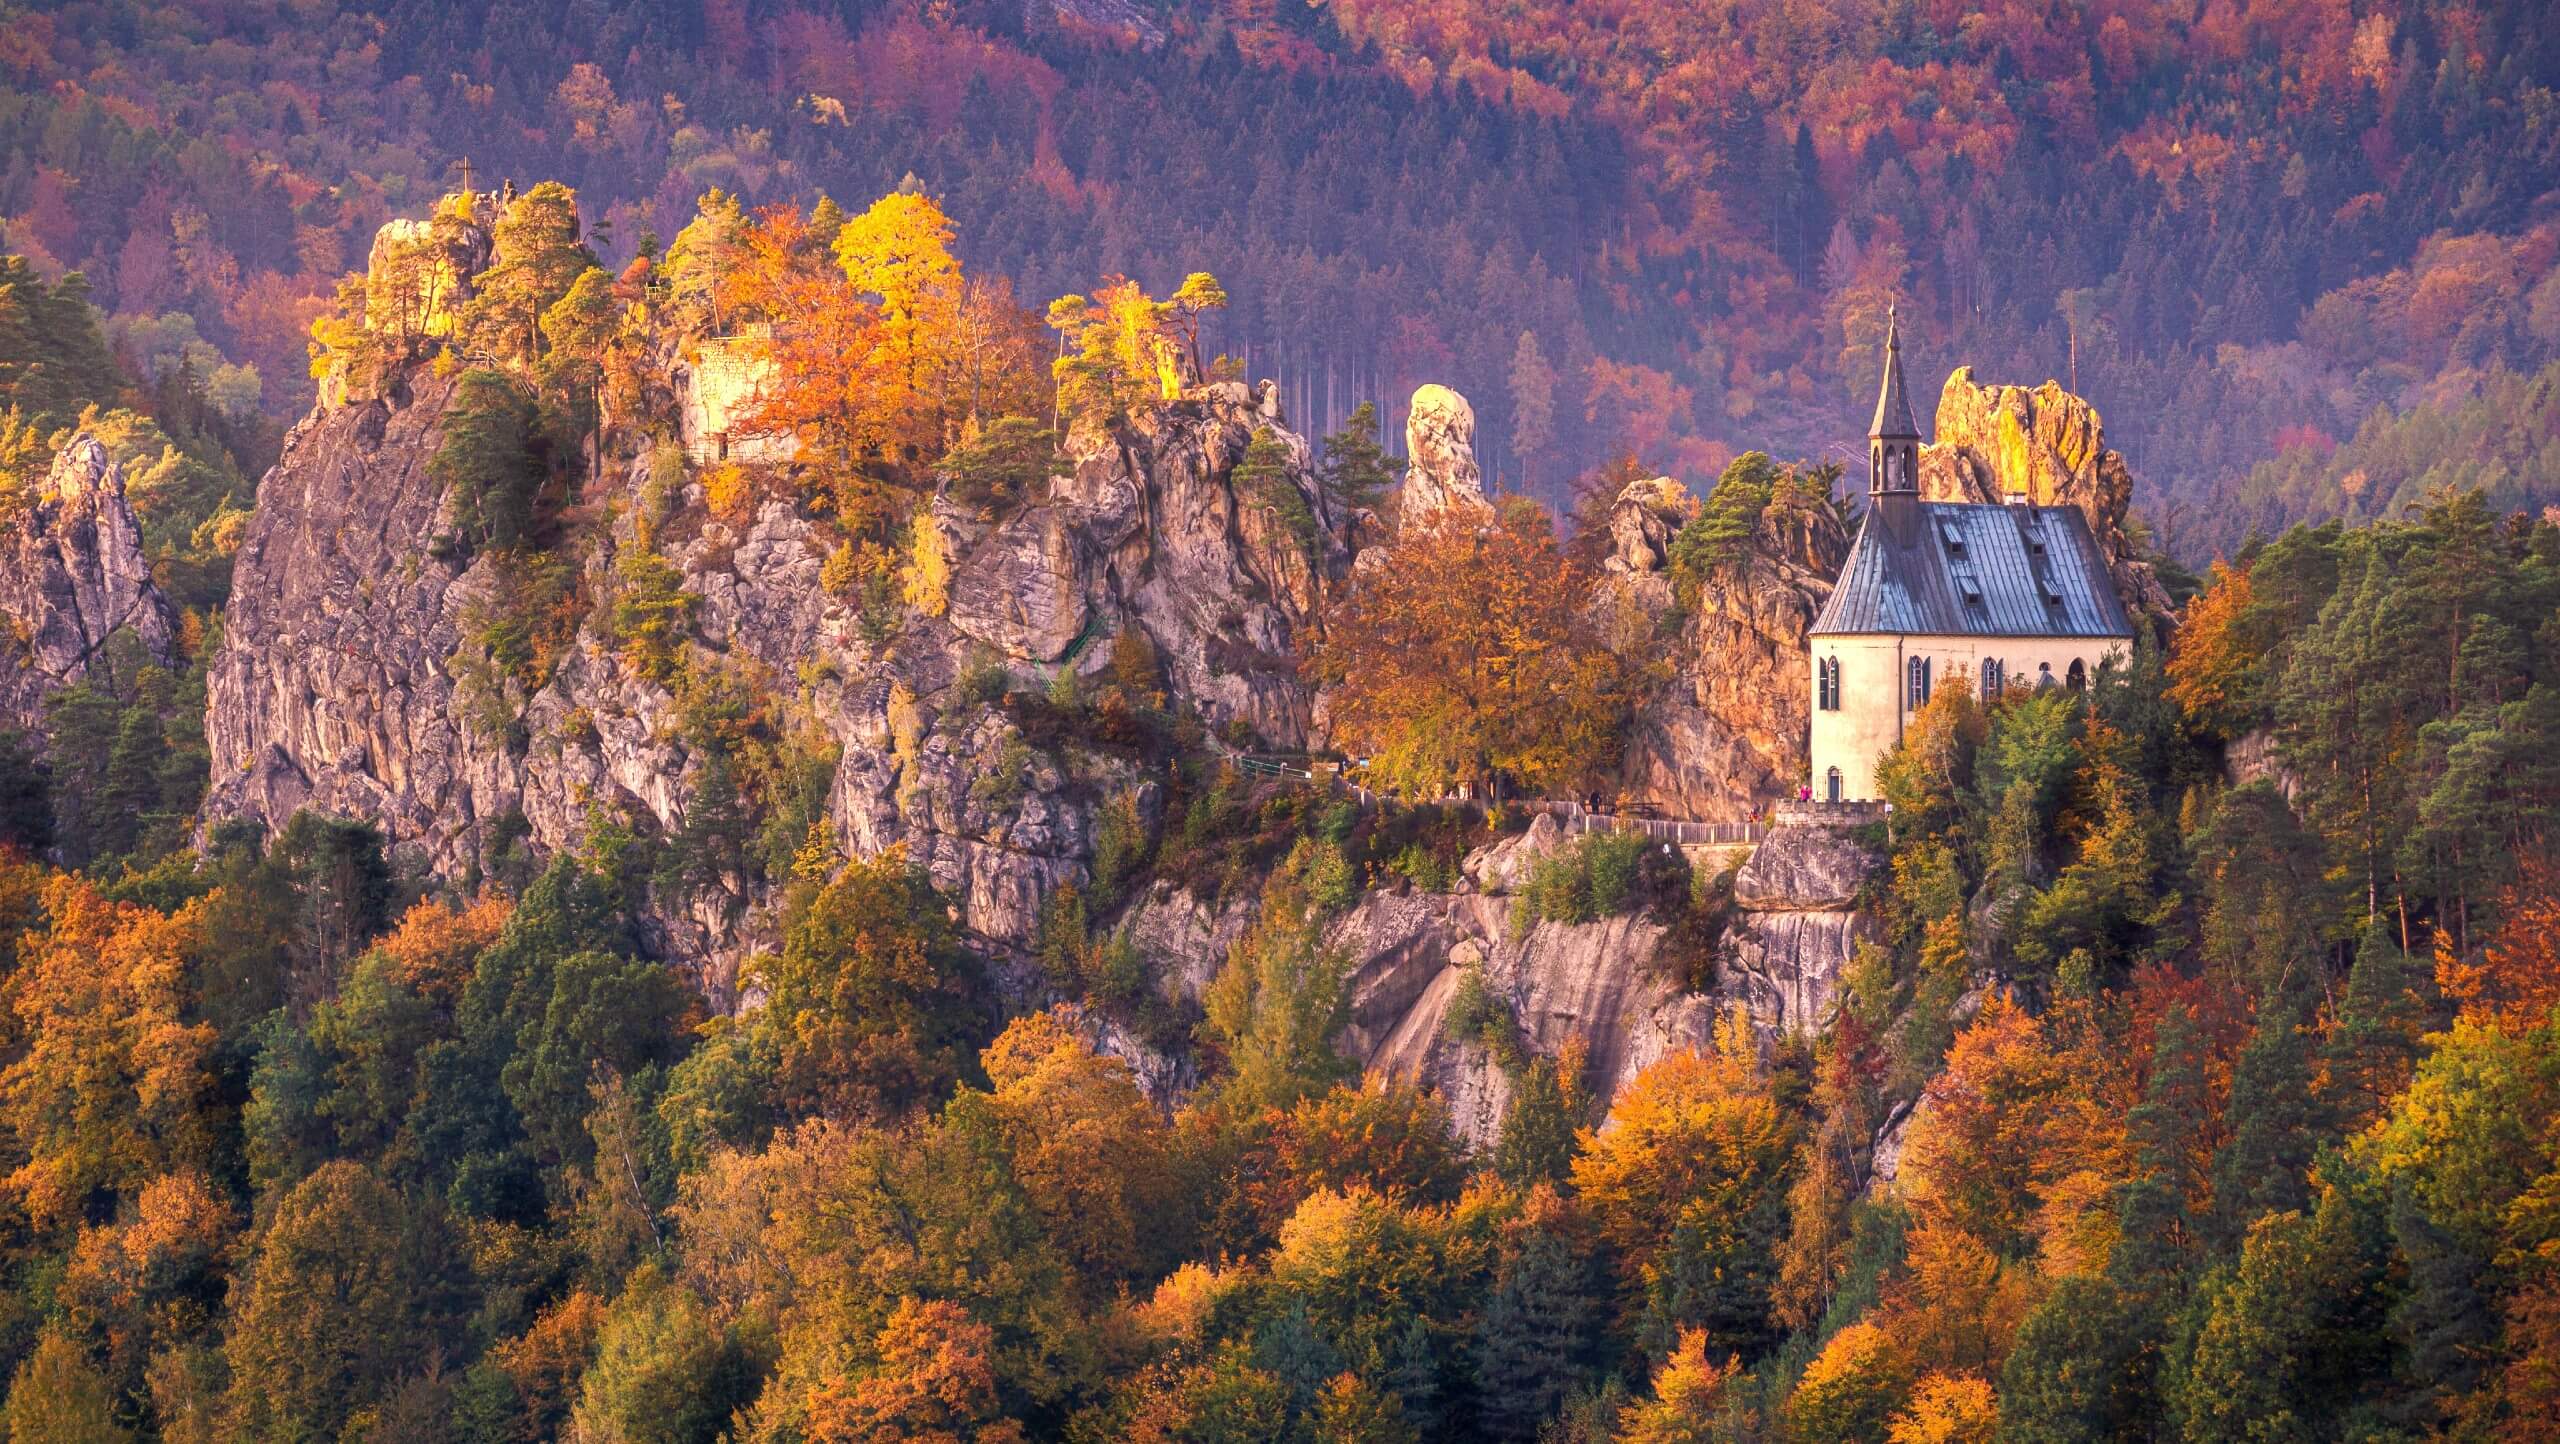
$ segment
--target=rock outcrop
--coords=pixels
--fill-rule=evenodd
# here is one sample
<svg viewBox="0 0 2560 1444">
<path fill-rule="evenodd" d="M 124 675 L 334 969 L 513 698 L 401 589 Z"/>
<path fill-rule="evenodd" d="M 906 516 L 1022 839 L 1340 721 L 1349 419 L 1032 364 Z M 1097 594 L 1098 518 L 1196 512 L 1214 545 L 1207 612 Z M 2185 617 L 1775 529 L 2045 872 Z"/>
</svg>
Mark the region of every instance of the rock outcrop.
<svg viewBox="0 0 2560 1444">
<path fill-rule="evenodd" d="M 1827 1026 L 1837 1005 L 1843 975 L 1860 941 L 1881 937 L 1872 918 L 1854 909 L 1862 891 L 1883 860 L 1856 841 L 1846 827 L 1802 810 L 1784 812 L 1736 873 L 1733 898 L 1736 911 L 1718 951 L 1718 995 L 1746 1008 L 1762 1035 L 1814 1036 Z"/>
<path fill-rule="evenodd" d="M 1462 1141 L 1479 1149 L 1496 1140 L 1511 1081 L 1482 1043 L 1447 1036 L 1447 1011 L 1468 971 L 1478 973 L 1489 996 L 1510 1015 L 1521 1047 L 1550 1058 L 1575 1039 L 1586 1049 L 1583 1085 L 1593 1099 L 1611 1100 L 1646 1067 L 1672 1051 L 1703 1046 L 1712 1036 L 1716 1001 L 1684 991 L 1651 966 L 1663 927 L 1641 916 L 1618 916 L 1580 924 L 1546 921 L 1520 932 L 1510 927 L 1511 899 L 1503 894 L 1468 891 L 1448 894 L 1378 892 L 1366 896 L 1337 923 L 1329 940 L 1352 959 L 1350 1022 L 1339 1045 L 1373 1074 L 1405 1079 L 1440 1092 Z"/>
<path fill-rule="evenodd" d="M 2051 380 L 2033 388 L 1974 382 L 1970 367 L 1960 367 L 1948 376 L 1936 412 L 1935 441 L 1921 448 L 1920 489 L 1929 500 L 1997 503 L 2019 495 L 2038 505 L 2073 505 L 2081 510 L 2108 563 L 2129 610 L 2165 625 L 2175 610 L 2149 563 L 2136 556 L 2125 528 L 2134 483 L 2123 456 L 2105 446 L 2101 419 L 2095 407 Z"/>
<path fill-rule="evenodd" d="M 1748 565 L 1698 579 L 1670 655 L 1670 676 L 1638 711 L 1619 785 L 1624 798 L 1653 804 L 1670 816 L 1736 821 L 1791 793 L 1805 770 L 1811 702 L 1805 659 L 1808 633 L 1846 556 L 1850 536 L 1836 511 L 1772 505 L 1755 528 Z M 1625 637 L 1656 633 L 1677 600 L 1670 565 L 1671 543 L 1698 507 L 1680 482 L 1667 477 L 1636 481 L 1624 489 L 1610 513 L 1611 549 L 1595 604 L 1612 610 L 1604 624 Z"/>
<path fill-rule="evenodd" d="M 963 924 L 998 947 L 1028 943 L 1047 892 L 1087 868 L 1101 801 L 1154 795 L 1130 760 L 1025 739 L 1006 709 L 958 685 L 971 670 L 1004 665 L 1015 688 L 1037 688 L 1059 671 L 1100 669 L 1120 631 L 1143 633 L 1165 669 L 1170 695 L 1214 729 L 1240 728 L 1279 747 L 1304 742 L 1311 699 L 1293 664 L 1297 630 L 1315 613 L 1321 576 L 1342 563 L 1331 518 L 1270 388 L 1220 382 L 1070 438 L 1065 475 L 1000 523 L 938 508 L 951 568 L 943 614 L 904 611 L 890 628 L 822 583 L 833 539 L 775 475 L 750 517 L 710 516 L 697 482 L 646 539 L 628 502 L 570 543 L 588 613 L 529 692 L 480 696 L 459 679 L 475 636 L 506 586 L 503 562 L 455 540 L 443 489 L 430 473 L 454 384 L 413 363 L 362 398 L 326 401 L 289 434 L 238 556 L 225 643 L 209 675 L 210 822 L 243 817 L 275 828 L 306 805 L 378 822 L 400 854 L 451 879 L 471 878 L 517 838 L 544 854 L 580 845 L 597 818 L 618 818 L 645 837 L 676 838 L 706 805 L 707 758 L 687 736 L 678 695 L 631 663 L 610 634 L 610 598 L 629 553 L 652 545 L 683 578 L 692 675 L 732 675 L 791 706 L 794 722 L 839 759 L 825 792 L 826 822 L 848 854 L 904 845 L 961 902 Z M 665 953 L 694 962 L 717 997 L 744 952 L 770 938 L 769 887 L 726 873 L 654 899 L 647 922 Z M 1260 427 L 1279 435 L 1294 464 L 1259 493 L 1234 485 L 1232 470 Z M 615 496 L 645 496 L 653 458 L 618 462 Z M 1304 538 L 1271 486 L 1288 486 L 1319 525 Z"/>
<path fill-rule="evenodd" d="M 1484 494 L 1481 469 L 1475 453 L 1475 416 L 1465 397 L 1446 386 L 1427 384 L 1414 391 L 1405 428 L 1409 465 L 1398 491 L 1395 505 L 1398 527 L 1424 523 L 1450 513 L 1489 520 L 1493 511 Z"/>
<path fill-rule="evenodd" d="M 82 680 L 108 661 L 108 640 L 121 631 L 130 634 L 145 660 L 168 661 L 176 634 L 172 609 L 150 576 L 138 524 L 127 498 L 122 471 L 99 439 L 82 431 L 60 448 L 37 492 L 16 516 L 0 516 L 0 730 L 41 731 L 45 725 L 45 701 L 54 691 Z"/>
</svg>

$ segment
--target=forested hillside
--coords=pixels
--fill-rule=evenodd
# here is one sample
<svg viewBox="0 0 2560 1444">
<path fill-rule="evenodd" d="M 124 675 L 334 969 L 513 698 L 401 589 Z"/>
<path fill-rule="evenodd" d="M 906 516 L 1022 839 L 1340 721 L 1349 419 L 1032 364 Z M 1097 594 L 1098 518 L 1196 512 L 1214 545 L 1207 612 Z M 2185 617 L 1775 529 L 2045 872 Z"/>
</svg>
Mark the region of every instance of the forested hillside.
<svg viewBox="0 0 2560 1444">
<path fill-rule="evenodd" d="M 1636 735 L 1745 736 L 1801 763 L 1800 630 L 1846 544 L 1837 469 L 1740 456 L 1705 499 L 1641 474 L 1563 533 L 1540 507 L 1484 497 L 1460 399 L 1426 391 L 1400 460 L 1365 413 L 1313 448 L 1200 344 L 1224 288 L 1200 271 L 1160 298 L 1111 282 L 1032 312 L 958 258 L 961 232 L 921 189 L 754 214 L 714 193 L 671 240 L 608 272 L 565 186 L 449 195 L 387 230 L 312 329 L 323 394 L 242 518 L 239 436 L 193 387 L 123 377 L 73 283 L 10 282 L 43 327 L 0 376 L 22 415 L 0 536 L 32 572 L 72 521 L 131 504 L 162 630 L 120 629 L 0 747 L 0 1413 L 12 1441 L 1427 1441 L 2545 1439 L 2560 1422 L 2560 910 L 2550 847 L 2560 770 L 2560 525 L 2443 488 L 2394 519 L 2298 527 L 2238 550 L 2175 621 L 2077 691 L 1940 686 L 1880 768 L 1892 815 L 1783 819 L 1748 848 L 1679 848 L 1440 798 L 1462 783 L 1513 796 L 1605 786 Z M 791 443 L 754 462 L 700 453 L 700 365 L 720 353 L 773 369 L 738 433 Z M 1248 765 L 1326 719 L 1395 802 Z M 1688 685 L 1785 656 L 1740 704 Z"/>
<path fill-rule="evenodd" d="M 716 1444 L 1988 1444 L 1992 1441 L 2538 1441 L 2560 1436 L 2560 165 L 2559 40 L 2537 4 L 1726 5 L 1348 0 L 234 4 L 0 7 L 0 1435 L 10 1444 Z M 2133 621 L 2129 647 L 2063 686 L 1920 685 L 1876 774 L 1890 809 L 1789 803 L 1809 774 L 1809 636 L 1861 526 L 1855 443 L 1893 305 L 1919 377 L 1969 361 L 1916 468 L 1931 500 L 2030 494 L 2078 524 Z"/>
<path fill-rule="evenodd" d="M 2498 459 L 2500 497 L 2540 502 L 2555 489 L 2548 454 L 2501 445 L 2503 397 L 2560 354 L 2553 34 L 2538 3 L 2432 6 L 2268 0 L 2212 5 L 1524 5 L 962 0 L 888 4 L 714 0 L 604 9 L 555 3 L 157 5 L 108 0 L 0 11 L 0 225 L 40 272 L 82 269 L 125 351 L 153 378 L 191 358 L 218 410 L 289 417 L 307 400 L 300 333 L 383 219 L 420 210 L 471 162 L 481 180 L 560 178 L 586 199 L 608 260 L 673 234 L 712 185 L 759 203 L 873 196 L 913 172 L 963 226 L 970 263 L 1043 297 L 1122 271 L 1160 294 L 1194 268 L 1219 274 L 1236 301 L 1211 334 L 1323 431 L 1366 398 L 1394 406 L 1421 380 L 1449 382 L 1476 401 L 1490 474 L 1561 505 L 1571 479 L 1621 451 L 1701 485 L 1743 449 L 1817 455 L 1854 438 L 1866 358 L 1899 300 L 1918 372 L 2061 378 L 2100 405 L 2153 494 L 2153 526 L 2195 564 L 2265 528 L 2411 496 L 2424 468 L 2385 454 L 2327 473 L 2316 462 L 2375 427 L 2416 426 Z"/>
</svg>

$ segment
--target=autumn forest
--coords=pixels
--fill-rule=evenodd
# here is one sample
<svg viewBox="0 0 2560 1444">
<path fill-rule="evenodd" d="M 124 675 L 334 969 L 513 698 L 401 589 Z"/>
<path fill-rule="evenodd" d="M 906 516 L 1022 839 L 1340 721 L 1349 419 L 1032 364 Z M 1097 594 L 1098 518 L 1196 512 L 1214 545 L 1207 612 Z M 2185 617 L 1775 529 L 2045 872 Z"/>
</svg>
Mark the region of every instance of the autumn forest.
<svg viewBox="0 0 2560 1444">
<path fill-rule="evenodd" d="M 2560 38 L 2537 3 L 1475 0 L 204 0 L 0 5 L 0 1444 L 183 1442 L 1765 1444 L 2552 1439 L 2560 1427 Z M 1840 700 L 1816 623 L 1883 511 L 1865 441 L 1892 324 L 1936 503 L 2010 499 L 2074 527 L 2130 634 L 2041 687 L 1991 668 L 1893 679 L 1873 801 L 1821 802 L 1807 735 Z"/>
</svg>

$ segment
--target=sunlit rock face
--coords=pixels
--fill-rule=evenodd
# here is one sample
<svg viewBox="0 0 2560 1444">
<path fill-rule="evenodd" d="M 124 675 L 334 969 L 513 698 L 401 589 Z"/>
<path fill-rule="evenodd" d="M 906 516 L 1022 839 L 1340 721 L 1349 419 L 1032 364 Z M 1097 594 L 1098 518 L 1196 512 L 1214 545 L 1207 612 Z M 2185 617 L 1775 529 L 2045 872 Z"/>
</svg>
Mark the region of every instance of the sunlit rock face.
<svg viewBox="0 0 2560 1444">
<path fill-rule="evenodd" d="M 61 447 L 41 484 L 15 516 L 0 514 L 0 730 L 43 731 L 47 697 L 115 661 L 108 641 L 121 631 L 131 635 L 136 661 L 169 661 L 175 631 L 172 611 L 151 578 L 136 518 L 127 499 L 122 471 L 99 439 L 83 431 Z"/>
<path fill-rule="evenodd" d="M 1483 492 L 1482 475 L 1475 448 L 1476 423 L 1472 407 L 1462 395 L 1444 385 L 1427 384 L 1414 391 L 1406 425 L 1406 451 L 1410 462 L 1396 502 L 1400 528 L 1427 523 L 1452 514 L 1465 518 L 1490 519 L 1493 511 Z"/>
<path fill-rule="evenodd" d="M 1618 788 L 1624 801 L 1650 803 L 1667 816 L 1736 822 L 1791 794 L 1805 774 L 1811 701 L 1805 656 L 1809 631 L 1848 552 L 1849 534 L 1837 517 L 1796 514 L 1765 517 L 1752 539 L 1751 564 L 1692 579 L 1685 599 L 1674 585 L 1670 553 L 1680 531 L 1697 512 L 1698 503 L 1677 479 L 1659 477 L 1635 481 L 1623 490 L 1609 513 L 1610 545 L 1594 595 L 1595 622 L 1625 646 L 1662 649 L 1670 664 L 1668 676 L 1639 709 L 1629 732 Z M 1656 642 L 1675 617 L 1678 630 Z"/>
</svg>

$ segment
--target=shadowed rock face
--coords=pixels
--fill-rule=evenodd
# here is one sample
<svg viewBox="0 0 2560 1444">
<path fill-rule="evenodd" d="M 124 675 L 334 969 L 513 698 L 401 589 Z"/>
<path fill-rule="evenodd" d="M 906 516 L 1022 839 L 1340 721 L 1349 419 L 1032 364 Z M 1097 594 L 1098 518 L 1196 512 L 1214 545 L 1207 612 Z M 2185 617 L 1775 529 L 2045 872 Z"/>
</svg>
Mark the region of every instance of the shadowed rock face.
<svg viewBox="0 0 2560 1444">
<path fill-rule="evenodd" d="M 1336 926 L 1329 940 L 1352 958 L 1350 1022 L 1339 1045 L 1368 1071 L 1439 1091 L 1461 1139 L 1471 1148 L 1488 1148 L 1498 1137 L 1511 1082 L 1480 1043 L 1446 1037 L 1447 1010 L 1467 969 L 1480 970 L 1488 990 L 1511 1014 L 1525 1049 L 1549 1057 L 1576 1039 L 1587 1049 L 1584 1086 L 1595 1099 L 1613 1099 L 1641 1070 L 1668 1053 L 1709 1044 L 1716 1010 L 1712 999 L 1683 992 L 1650 966 L 1663 928 L 1641 917 L 1614 917 L 1583 924 L 1543 922 L 1517 935 L 1508 927 L 1509 897 L 1472 894 L 1375 893 L 1363 898 Z"/>
<path fill-rule="evenodd" d="M 129 631 L 149 659 L 165 662 L 172 656 L 175 617 L 151 578 L 136 520 L 126 496 L 123 474 L 101 441 L 85 432 L 76 435 L 59 451 L 30 504 L 15 518 L 0 519 L 0 728 L 38 732 L 45 727 L 45 701 L 54 691 L 80 681 L 105 660 L 106 643 L 120 630 Z"/>
<path fill-rule="evenodd" d="M 1827 1027 L 1837 1006 L 1842 976 L 1860 941 L 1881 937 L 1873 919 L 1853 909 L 1863 886 L 1884 863 L 1843 829 L 1818 823 L 1782 823 L 1772 828 L 1737 872 L 1733 891 L 1737 912 L 1718 951 L 1719 993 L 1746 1008 L 1762 1035 L 1815 1036 Z"/>
<path fill-rule="evenodd" d="M 1751 566 L 1703 579 L 1670 654 L 1671 675 L 1639 711 L 1631 730 L 1620 785 L 1627 799 L 1652 803 L 1670 816 L 1732 822 L 1790 794 L 1805 772 L 1811 705 L 1806 654 L 1808 633 L 1847 554 L 1849 535 L 1834 517 L 1766 516 L 1754 537 Z M 1616 612 L 1606 625 L 1633 635 L 1650 635 L 1675 602 L 1669 549 L 1698 506 L 1680 482 L 1666 477 L 1633 482 L 1621 493 L 1610 514 L 1611 549 L 1595 604 Z"/>
<path fill-rule="evenodd" d="M 2035 387 L 1976 384 L 1968 366 L 1953 371 L 1942 390 L 1935 423 L 1936 441 L 1921 448 L 1919 489 L 1927 500 L 1993 503 L 2018 495 L 2037 505 L 2072 505 L 2082 510 L 2130 612 L 2165 624 L 2175 611 L 2149 563 L 2138 559 L 2124 530 L 2134 483 L 2123 457 L 2104 445 L 2102 421 L 2095 407 L 2051 380 Z"/>
</svg>

